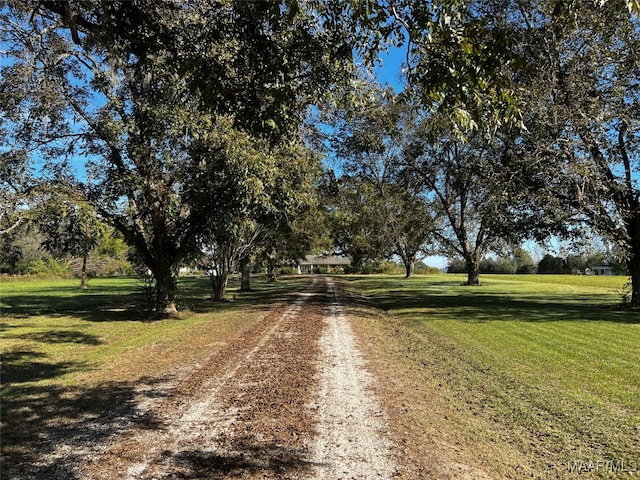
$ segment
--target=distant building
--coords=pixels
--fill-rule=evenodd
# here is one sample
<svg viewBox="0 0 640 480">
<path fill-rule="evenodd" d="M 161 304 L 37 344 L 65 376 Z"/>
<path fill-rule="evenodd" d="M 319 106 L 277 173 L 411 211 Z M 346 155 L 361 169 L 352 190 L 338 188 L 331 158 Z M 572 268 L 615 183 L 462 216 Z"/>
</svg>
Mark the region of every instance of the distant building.
<svg viewBox="0 0 640 480">
<path fill-rule="evenodd" d="M 594 266 L 586 269 L 584 273 L 588 275 L 605 276 L 609 276 L 614 275 L 613 268 L 607 265 L 597 265 L 599 266 Z"/>
<path fill-rule="evenodd" d="M 333 271 L 342 271 L 346 267 L 351 266 L 351 260 L 347 257 L 335 255 L 307 255 L 305 258 L 298 261 L 298 274 L 305 274 L 314 273 L 316 269 L 321 267 Z"/>
</svg>

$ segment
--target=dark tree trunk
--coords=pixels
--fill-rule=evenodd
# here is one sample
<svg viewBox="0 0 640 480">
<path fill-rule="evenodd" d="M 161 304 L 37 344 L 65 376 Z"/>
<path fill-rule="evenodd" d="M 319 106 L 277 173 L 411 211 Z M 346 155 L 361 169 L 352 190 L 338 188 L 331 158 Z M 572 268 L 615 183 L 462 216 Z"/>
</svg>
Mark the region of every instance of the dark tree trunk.
<svg viewBox="0 0 640 480">
<path fill-rule="evenodd" d="M 276 282 L 277 280 L 277 269 L 276 260 L 274 259 L 269 258 L 268 262 L 267 263 L 267 277 L 270 282 Z"/>
<path fill-rule="evenodd" d="M 210 277 L 212 290 L 212 299 L 217 301 L 221 301 L 226 299 L 226 291 L 230 274 L 230 273 L 225 271 L 215 275 L 212 274 Z"/>
<path fill-rule="evenodd" d="M 631 291 L 630 302 L 629 306 L 635 309 L 640 308 L 640 260 L 635 254 L 627 263 L 628 268 L 631 279 Z"/>
<path fill-rule="evenodd" d="M 245 292 L 251 291 L 251 263 L 249 258 L 246 257 L 241 260 L 241 286 L 240 291 Z"/>
<path fill-rule="evenodd" d="M 480 262 L 473 260 L 466 260 L 467 277 L 468 276 L 467 280 L 466 285 L 475 286 L 480 285 Z"/>
<path fill-rule="evenodd" d="M 405 264 L 405 272 L 406 270 L 405 279 L 409 279 L 413 277 L 415 272 L 415 260 L 411 259 L 409 259 L 404 262 Z"/>
<path fill-rule="evenodd" d="M 631 293 L 629 307 L 636 309 L 640 308 L 640 212 L 631 216 L 627 221 L 627 232 L 629 236 L 630 250 L 630 256 L 627 261 L 627 266 L 631 281 Z M 635 205 L 639 210 L 640 205 Z"/>
<path fill-rule="evenodd" d="M 155 312 L 158 317 L 163 317 L 175 315 L 178 312 L 175 304 L 175 299 L 177 288 L 177 278 L 176 276 L 170 267 L 162 267 L 155 270 L 157 271 L 152 270 L 156 283 L 156 299 Z"/>
<path fill-rule="evenodd" d="M 361 273 L 363 269 L 364 265 L 364 259 L 361 255 L 353 254 L 351 255 L 352 259 L 351 266 L 352 273 Z"/>
<path fill-rule="evenodd" d="M 277 282 L 277 266 L 278 254 L 276 250 L 272 249 L 270 253 L 267 254 L 267 277 L 270 282 Z"/>
<path fill-rule="evenodd" d="M 406 251 L 408 249 L 399 249 L 400 253 L 399 255 L 403 262 L 405 269 L 405 278 L 409 279 L 413 277 L 415 272 L 415 265 L 417 254 L 412 254 Z"/>
<path fill-rule="evenodd" d="M 634 309 L 640 308 L 640 218 L 634 220 L 634 223 L 627 229 L 630 234 L 631 252 L 630 256 L 627 262 L 627 266 L 631 280 L 631 293 L 629 306 Z"/>
</svg>

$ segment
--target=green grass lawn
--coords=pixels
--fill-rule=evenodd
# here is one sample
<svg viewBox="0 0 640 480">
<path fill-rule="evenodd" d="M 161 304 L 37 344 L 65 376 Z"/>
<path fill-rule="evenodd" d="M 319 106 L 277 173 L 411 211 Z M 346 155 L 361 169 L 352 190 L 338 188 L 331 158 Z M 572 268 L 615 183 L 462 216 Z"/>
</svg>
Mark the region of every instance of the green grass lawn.
<svg viewBox="0 0 640 480">
<path fill-rule="evenodd" d="M 133 379 L 127 376 L 134 371 L 139 375 L 156 375 L 170 363 L 148 355 L 150 350 L 170 352 L 177 355 L 197 353 L 198 348 L 204 350 L 218 335 L 223 336 L 250 320 L 271 303 L 276 301 L 292 287 L 291 282 L 269 283 L 258 280 L 255 292 L 239 294 L 235 282 L 231 283 L 229 295 L 235 302 L 214 302 L 210 300 L 207 279 L 181 279 L 178 302 L 183 312 L 178 319 L 152 321 L 145 305 L 142 282 L 131 278 L 100 278 L 91 280 L 89 289 L 80 290 L 78 280 L 68 279 L 17 281 L 3 281 L 0 285 L 0 333 L 3 342 L 0 350 L 3 360 L 2 380 L 5 394 L 28 385 L 54 384 L 61 385 L 75 385 L 95 376 L 98 380 Z M 190 352 L 181 351 L 181 345 L 189 343 Z"/>
<path fill-rule="evenodd" d="M 401 343 L 411 368 L 421 371 L 425 389 L 440 397 L 454 425 L 471 442 L 517 449 L 527 464 L 524 470 L 540 478 L 563 478 L 573 461 L 616 461 L 640 468 L 640 314 L 617 309 L 625 279 L 620 277 L 483 275 L 481 287 L 463 287 L 464 276 L 438 275 L 405 280 L 397 277 L 349 277 L 349 285 L 370 304 L 388 312 L 393 320 L 387 328 L 390 341 Z M 523 479 L 513 467 L 495 470 L 497 475 Z M 617 475 L 604 469 L 588 475 Z"/>
</svg>

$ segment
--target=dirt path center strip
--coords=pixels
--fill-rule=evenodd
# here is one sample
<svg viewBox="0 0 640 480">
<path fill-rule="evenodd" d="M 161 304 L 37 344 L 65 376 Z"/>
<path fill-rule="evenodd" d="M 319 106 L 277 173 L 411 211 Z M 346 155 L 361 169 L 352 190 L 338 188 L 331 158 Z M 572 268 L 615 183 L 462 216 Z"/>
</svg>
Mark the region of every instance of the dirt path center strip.
<svg viewBox="0 0 640 480">
<path fill-rule="evenodd" d="M 326 283 L 330 299 L 329 311 L 325 319 L 326 326 L 320 341 L 319 374 L 319 387 L 314 399 L 317 403 L 318 435 L 315 443 L 313 460 L 316 479 L 387 479 L 392 477 L 396 470 L 391 453 L 391 445 L 386 436 L 386 423 L 383 411 L 369 387 L 376 379 L 365 369 L 365 362 L 360 351 L 354 334 L 339 302 L 334 281 L 327 277 Z"/>
</svg>

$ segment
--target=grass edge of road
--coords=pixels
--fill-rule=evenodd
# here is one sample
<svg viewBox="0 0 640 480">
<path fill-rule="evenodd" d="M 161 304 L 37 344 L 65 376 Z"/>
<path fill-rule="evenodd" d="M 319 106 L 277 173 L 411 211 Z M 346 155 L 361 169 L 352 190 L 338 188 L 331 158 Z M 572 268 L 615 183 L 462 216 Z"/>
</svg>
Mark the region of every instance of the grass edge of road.
<svg viewBox="0 0 640 480">
<path fill-rule="evenodd" d="M 638 351 L 618 352 L 595 339 L 610 332 L 612 342 L 621 341 L 628 350 L 640 340 L 640 325 L 637 313 L 616 311 L 610 286 L 561 285 L 558 280 L 541 285 L 528 278 L 524 283 L 513 279 L 487 278 L 487 288 L 464 287 L 447 275 L 404 280 L 394 277 L 346 277 L 339 284 L 351 306 L 349 313 L 380 378 L 398 448 L 413 459 L 405 478 L 415 478 L 416 472 L 434 478 L 483 478 L 483 471 L 491 478 L 576 478 L 577 472 L 593 478 L 614 478 L 640 474 L 640 449 L 636 440 L 640 431 L 640 383 L 636 370 Z M 552 338 L 562 333 L 585 337 L 574 342 Z M 567 358 L 554 358 L 545 365 L 545 350 Z M 517 361 L 505 365 L 506 354 L 515 354 Z M 592 385 L 572 385 L 581 376 Z M 542 351 L 535 354 L 529 350 L 537 344 Z M 487 313 L 496 310 L 498 319 Z M 533 307 L 528 318 L 522 316 Z M 497 341 L 486 340 L 493 335 Z"/>
</svg>

